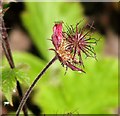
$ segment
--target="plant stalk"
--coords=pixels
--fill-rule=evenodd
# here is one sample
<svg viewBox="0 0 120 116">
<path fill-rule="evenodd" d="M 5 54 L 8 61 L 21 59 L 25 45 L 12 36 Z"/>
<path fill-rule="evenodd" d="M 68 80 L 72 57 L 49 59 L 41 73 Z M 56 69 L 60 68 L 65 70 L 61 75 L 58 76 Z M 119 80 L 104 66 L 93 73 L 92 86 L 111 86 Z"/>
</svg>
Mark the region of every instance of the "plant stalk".
<svg viewBox="0 0 120 116">
<path fill-rule="evenodd" d="M 12 69 L 16 68 L 15 67 L 14 61 L 13 61 L 11 49 L 8 41 L 8 36 L 5 26 L 4 21 L 1 17 L 2 22 L 1 20 L 2 24 L 1 23 L 2 26 L 0 27 L 2 27 L 0 31 L 1 31 L 2 35 L 2 46 L 6 57 L 11 68 Z M 18 94 L 20 98 L 20 101 L 22 99 L 23 95 L 22 89 L 20 84 L 19 81 L 18 82 L 16 78 L 17 84 L 17 88 Z M 28 116 L 26 104 L 23 108 L 24 116 Z"/>
<path fill-rule="evenodd" d="M 34 87 L 38 81 L 46 71 L 57 59 L 57 56 L 55 56 L 46 66 L 39 74 L 33 82 L 24 95 L 20 103 L 16 113 L 16 116 L 20 116 L 19 115 L 20 112 L 27 100 Z"/>
</svg>

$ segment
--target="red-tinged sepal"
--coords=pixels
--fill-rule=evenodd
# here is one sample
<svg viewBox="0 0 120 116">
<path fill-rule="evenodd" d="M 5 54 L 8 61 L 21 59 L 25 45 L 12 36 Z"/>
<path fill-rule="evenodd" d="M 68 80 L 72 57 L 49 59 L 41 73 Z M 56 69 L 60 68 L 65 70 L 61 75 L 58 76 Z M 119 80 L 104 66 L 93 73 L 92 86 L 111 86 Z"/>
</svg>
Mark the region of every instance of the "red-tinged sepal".
<svg viewBox="0 0 120 116">
<path fill-rule="evenodd" d="M 59 22 L 61 23 L 56 23 L 53 28 L 53 30 L 52 41 L 55 47 L 55 49 L 58 49 L 61 43 L 62 39 L 62 23 L 64 22 Z"/>
<path fill-rule="evenodd" d="M 82 69 L 75 66 L 70 63 L 66 63 L 66 67 L 67 66 L 73 70 L 74 71 L 79 71 L 85 73 L 86 73 L 86 72 L 82 70 Z"/>
</svg>

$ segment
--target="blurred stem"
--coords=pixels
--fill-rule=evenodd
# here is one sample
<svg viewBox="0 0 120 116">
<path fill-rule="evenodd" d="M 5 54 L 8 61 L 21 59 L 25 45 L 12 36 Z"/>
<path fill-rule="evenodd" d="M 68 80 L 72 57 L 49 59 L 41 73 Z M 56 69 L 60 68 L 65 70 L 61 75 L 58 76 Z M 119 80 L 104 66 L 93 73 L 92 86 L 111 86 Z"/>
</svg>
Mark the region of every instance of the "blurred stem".
<svg viewBox="0 0 120 116">
<path fill-rule="evenodd" d="M 2 46 L 6 57 L 11 68 L 12 69 L 16 68 L 15 67 L 14 61 L 13 61 L 11 49 L 8 41 L 8 36 L 4 22 L 3 18 L 1 16 L 1 24 L 2 22 L 1 27 L 2 27 L 0 31 L 1 31 L 2 35 Z M 20 101 L 22 99 L 23 95 L 22 89 L 20 84 L 19 81 L 18 82 L 16 78 L 17 83 L 16 81 L 17 85 L 17 90 L 19 95 Z M 27 109 L 25 105 L 23 108 L 24 116 L 28 116 Z"/>
<path fill-rule="evenodd" d="M 19 115 L 20 112 L 27 100 L 34 87 L 38 81 L 46 71 L 57 59 L 57 56 L 55 56 L 46 66 L 39 74 L 33 82 L 26 92 L 21 101 L 17 111 L 16 114 L 16 116 L 20 116 Z"/>
</svg>

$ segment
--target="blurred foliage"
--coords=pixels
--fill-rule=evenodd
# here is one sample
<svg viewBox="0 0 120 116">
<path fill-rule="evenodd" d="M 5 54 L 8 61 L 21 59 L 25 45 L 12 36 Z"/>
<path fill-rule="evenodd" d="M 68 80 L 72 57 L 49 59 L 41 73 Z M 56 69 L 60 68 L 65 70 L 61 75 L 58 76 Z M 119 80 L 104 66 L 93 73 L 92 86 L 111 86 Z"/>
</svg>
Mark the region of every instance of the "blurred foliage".
<svg viewBox="0 0 120 116">
<path fill-rule="evenodd" d="M 98 44 L 95 48 L 97 55 L 98 62 L 94 59 L 90 58 L 84 59 L 85 68 L 86 74 L 84 74 L 68 70 L 66 75 L 64 75 L 66 69 L 62 67 L 59 61 L 55 62 L 52 67 L 48 70 L 38 83 L 36 87 L 36 95 L 34 96 L 34 100 L 42 109 L 43 113 L 51 113 L 55 114 L 64 113 L 89 114 L 93 114 L 97 113 L 101 114 L 108 113 L 113 113 L 117 109 L 118 101 L 118 62 L 117 58 L 113 58 L 102 56 L 101 54 L 104 42 L 102 37 L 98 43 Z M 78 3 L 46 3 L 39 3 L 41 2 L 34 3 L 30 3 L 25 3 L 26 8 L 26 12 L 22 13 L 22 17 L 24 25 L 29 32 L 32 38 L 33 43 L 34 42 L 40 53 L 44 57 L 45 61 L 44 61 L 39 58 L 27 53 L 19 53 L 21 52 L 13 53 L 14 57 L 15 63 L 18 68 L 22 63 L 25 74 L 27 73 L 31 83 L 42 69 L 45 65 L 47 59 L 48 61 L 54 56 L 54 52 L 49 51 L 48 49 L 53 47 L 50 40 L 46 40 L 51 38 L 52 32 L 52 28 L 55 21 L 63 21 L 68 24 L 72 24 L 74 25 L 81 20 L 85 18 L 82 13 L 83 9 Z M 93 37 L 98 39 L 102 36 L 96 33 Z"/>
<path fill-rule="evenodd" d="M 111 113 L 114 108 L 117 108 L 118 100 L 118 77 L 118 70 L 116 70 L 116 67 L 118 63 L 117 61 L 111 58 L 104 58 L 100 59 L 100 57 L 98 62 L 97 62 L 92 59 L 88 59 L 85 63 L 85 68 L 86 74 L 80 74 L 76 72 L 70 71 L 67 72 L 67 75 L 64 76 L 64 71 L 61 71 L 62 68 L 60 67 L 52 72 L 52 75 L 49 71 L 50 75 L 49 78 L 48 76 L 46 82 L 41 82 L 40 80 L 40 83 L 38 87 L 38 91 L 35 98 L 36 103 L 37 103 L 41 106 L 42 106 L 44 112 L 47 113 L 70 113 L 89 114 L 100 113 L 98 114 L 105 113 Z M 112 63 L 112 68 L 111 65 L 111 61 Z M 51 71 L 54 69 L 50 69 Z"/>
<path fill-rule="evenodd" d="M 79 4 L 73 3 L 54 3 L 50 2 L 40 3 L 39 2 L 33 3 L 28 3 L 30 2 L 26 3 L 26 8 L 28 10 L 24 13 L 23 17 L 23 21 L 25 26 L 28 30 L 30 33 L 32 37 L 33 42 L 35 43 L 40 52 L 43 56 L 45 59 L 50 60 L 53 55 L 50 54 L 52 53 L 47 50 L 51 47 L 50 41 L 47 39 L 51 39 L 52 29 L 54 22 L 59 21 L 63 21 L 68 24 L 75 24 L 81 20 L 79 19 L 83 20 L 83 19 L 82 15 L 80 15 L 82 11 L 77 9 L 79 9 Z M 47 58 L 46 56 L 47 53 Z"/>
</svg>

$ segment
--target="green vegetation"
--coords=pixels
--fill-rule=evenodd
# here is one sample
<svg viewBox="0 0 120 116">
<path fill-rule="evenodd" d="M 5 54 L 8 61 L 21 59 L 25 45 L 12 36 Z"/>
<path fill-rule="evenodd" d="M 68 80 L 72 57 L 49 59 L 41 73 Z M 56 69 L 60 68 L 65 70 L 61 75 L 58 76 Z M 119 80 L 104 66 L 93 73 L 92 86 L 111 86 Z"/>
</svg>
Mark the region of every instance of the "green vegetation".
<svg viewBox="0 0 120 116">
<path fill-rule="evenodd" d="M 85 67 L 86 74 L 84 74 L 68 70 L 66 75 L 64 75 L 66 69 L 62 67 L 59 61 L 55 62 L 51 68 L 46 73 L 36 86 L 36 93 L 34 97 L 34 101 L 41 107 L 44 113 L 51 113 L 55 114 L 64 113 L 89 114 L 96 114 L 94 113 L 104 114 L 109 113 L 107 114 L 113 113 L 118 106 L 118 62 L 117 58 L 106 57 L 102 55 L 102 50 L 104 43 L 104 37 L 98 43 L 98 44 L 95 48 L 97 55 L 98 62 L 97 60 L 91 58 L 83 59 Z M 85 18 L 82 13 L 82 7 L 77 3 L 32 3 L 26 2 L 26 12 L 23 11 L 22 18 L 24 25 L 29 32 L 32 38 L 32 40 L 38 49 L 40 54 L 45 58 L 43 60 L 29 53 L 13 52 L 13 58 L 17 67 L 14 71 L 8 68 L 4 67 L 2 73 L 3 78 L 2 79 L 2 89 L 4 94 L 8 100 L 12 104 L 11 96 L 12 92 L 16 85 L 15 80 L 15 76 L 22 84 L 29 83 L 33 83 L 32 82 L 48 61 L 54 57 L 54 52 L 48 50 L 49 48 L 53 48 L 52 42 L 47 39 L 50 39 L 52 34 L 52 28 L 55 21 L 64 21 L 64 23 L 71 24 L 75 25 L 76 23 Z M 98 39 L 102 35 L 96 34 L 92 36 Z M 8 65 L 4 60 L 2 65 Z"/>
</svg>

